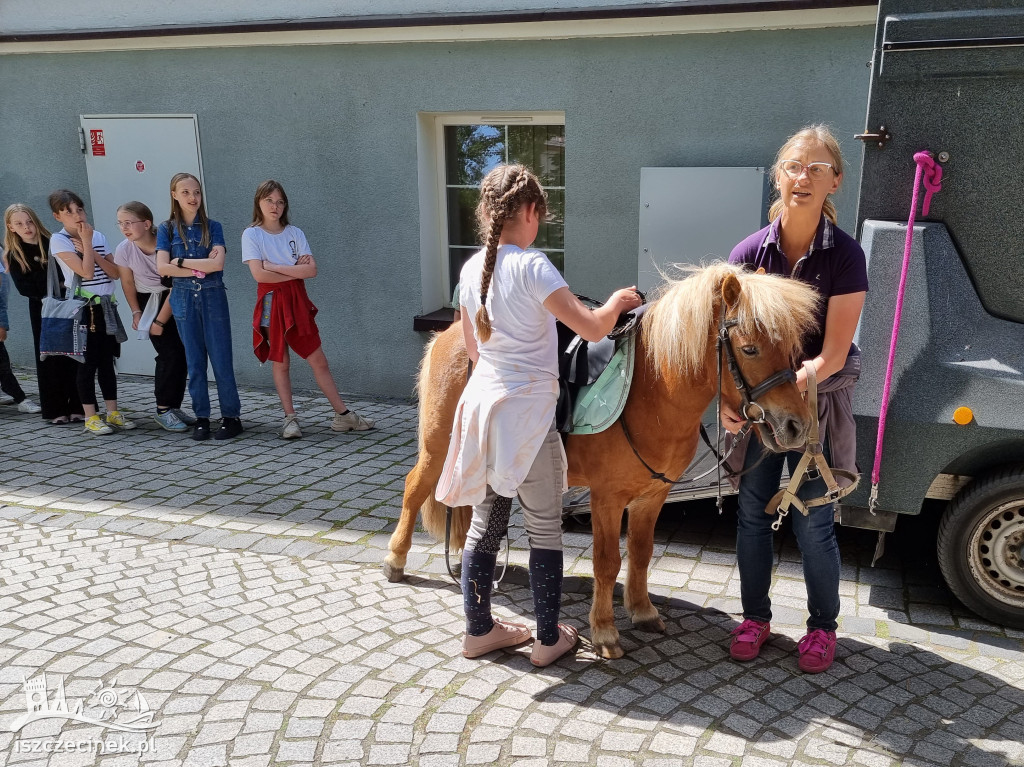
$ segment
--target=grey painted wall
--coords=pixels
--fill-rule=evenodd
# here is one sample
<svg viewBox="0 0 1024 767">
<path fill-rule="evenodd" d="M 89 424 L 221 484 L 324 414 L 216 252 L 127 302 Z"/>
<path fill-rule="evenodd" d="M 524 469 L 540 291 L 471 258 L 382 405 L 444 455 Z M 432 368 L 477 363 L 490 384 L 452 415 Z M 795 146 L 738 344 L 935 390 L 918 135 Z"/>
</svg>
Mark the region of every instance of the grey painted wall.
<svg viewBox="0 0 1024 767">
<path fill-rule="evenodd" d="M 236 367 L 240 382 L 270 385 L 270 370 L 261 370 L 250 352 L 254 283 L 238 259 L 239 234 L 249 220 L 254 187 L 269 176 L 280 180 L 289 192 L 293 222 L 305 230 L 320 264 L 320 276 L 309 285 L 319 316 L 326 353 L 343 391 L 407 397 L 426 336 L 412 331 L 412 316 L 438 307 L 421 305 L 416 114 L 441 111 L 564 110 L 567 135 L 566 275 L 574 290 L 599 297 L 636 279 L 640 167 L 649 166 L 767 166 L 784 137 L 810 121 L 829 121 L 843 140 L 851 167 L 839 198 L 840 220 L 852 231 L 861 149 L 849 136 L 863 127 L 873 29 L 849 27 L 801 31 L 746 32 L 649 38 L 491 43 L 321 46 L 0 56 L 0 129 L 7 138 L 0 167 L 0 204 L 25 201 L 44 215 L 46 194 L 62 185 L 87 193 L 85 168 L 76 133 L 80 113 L 198 113 L 210 214 L 224 224 L 230 252 L 226 278 L 231 298 Z M 30 364 L 31 342 L 23 298 L 13 294 L 11 349 L 16 364 Z M 293 366 L 293 379 L 300 388 L 313 386 L 306 366 Z"/>
</svg>

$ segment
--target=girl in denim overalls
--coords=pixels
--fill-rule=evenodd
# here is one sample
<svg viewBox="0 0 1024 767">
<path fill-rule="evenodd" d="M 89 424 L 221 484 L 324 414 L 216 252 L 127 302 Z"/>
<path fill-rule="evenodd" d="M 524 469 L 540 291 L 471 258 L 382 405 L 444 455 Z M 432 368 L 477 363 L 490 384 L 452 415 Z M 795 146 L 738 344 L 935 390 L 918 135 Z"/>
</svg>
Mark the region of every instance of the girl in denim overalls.
<svg viewBox="0 0 1024 767">
<path fill-rule="evenodd" d="M 222 274 L 227 253 L 221 224 L 206 217 L 199 180 L 189 173 L 178 173 L 170 182 L 171 208 L 169 220 L 162 223 L 157 231 L 157 259 L 160 275 L 174 277 L 170 301 L 174 318 L 186 351 L 189 392 L 197 419 L 193 429 L 193 440 L 205 440 L 210 438 L 210 406 L 207 378 L 207 362 L 213 367 L 223 420 L 215 435 L 215 439 L 230 439 L 241 433 L 240 404 L 233 369 L 229 311 Z"/>
</svg>

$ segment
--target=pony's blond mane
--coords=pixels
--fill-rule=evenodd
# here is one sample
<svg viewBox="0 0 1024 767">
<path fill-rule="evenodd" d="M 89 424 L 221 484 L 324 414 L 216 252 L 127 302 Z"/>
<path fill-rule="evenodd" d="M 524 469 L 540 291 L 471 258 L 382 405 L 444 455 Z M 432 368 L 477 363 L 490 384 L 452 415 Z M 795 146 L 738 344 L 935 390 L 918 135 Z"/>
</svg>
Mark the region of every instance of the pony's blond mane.
<svg viewBox="0 0 1024 767">
<path fill-rule="evenodd" d="M 717 325 L 722 283 L 730 274 L 738 278 L 741 288 L 737 315 L 739 332 L 749 337 L 762 333 L 786 351 L 795 362 L 801 353 L 803 337 L 814 325 L 819 296 L 812 288 L 799 280 L 748 271 L 742 267 L 724 262 L 717 262 L 709 265 L 681 267 L 686 276 L 681 279 L 669 279 L 659 292 L 659 296 L 644 315 L 642 325 L 643 341 L 656 370 L 663 375 L 695 376 L 703 373 L 712 327 Z"/>
</svg>

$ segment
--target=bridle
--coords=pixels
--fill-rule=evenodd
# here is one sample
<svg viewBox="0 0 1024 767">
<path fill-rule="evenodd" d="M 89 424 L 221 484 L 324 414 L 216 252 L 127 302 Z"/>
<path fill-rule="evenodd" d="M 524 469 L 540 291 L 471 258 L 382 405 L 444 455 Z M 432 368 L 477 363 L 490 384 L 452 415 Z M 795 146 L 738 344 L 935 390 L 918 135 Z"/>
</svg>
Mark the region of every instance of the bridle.
<svg viewBox="0 0 1024 767">
<path fill-rule="evenodd" d="M 756 401 L 773 389 L 786 383 L 796 383 L 796 373 L 790 368 L 785 368 L 774 373 L 752 388 L 748 384 L 739 366 L 730 335 L 730 330 L 739 324 L 737 318 L 726 319 L 727 310 L 723 302 L 716 345 L 718 364 L 719 392 L 721 388 L 722 374 L 721 375 L 722 353 L 724 351 L 727 365 L 736 387 L 740 393 L 742 401 L 740 412 L 744 418 L 754 424 L 765 423 L 766 410 Z M 756 408 L 758 412 L 756 419 L 751 412 L 751 408 Z"/>
<path fill-rule="evenodd" d="M 720 513 L 722 509 L 721 485 L 722 468 L 735 446 L 741 443 L 752 425 L 766 423 L 764 407 L 757 400 L 773 389 L 783 384 L 796 382 L 796 373 L 790 367 L 777 371 L 753 387 L 749 386 L 740 368 L 729 331 L 739 325 L 738 319 L 727 319 L 728 308 L 723 300 L 719 317 L 716 342 L 717 378 L 718 383 L 717 428 L 717 444 L 721 445 L 721 419 L 723 370 L 722 365 L 723 356 L 742 401 L 740 411 L 746 421 L 734 438 L 730 450 L 722 455 L 711 445 L 702 425 L 701 430 L 705 442 L 718 459 L 715 467 L 694 478 L 672 480 L 663 473 L 655 471 L 642 457 L 634 444 L 627 426 L 624 411 L 619 420 L 628 444 L 636 457 L 653 478 L 671 485 L 698 481 L 714 471 L 718 471 L 718 491 L 717 504 Z M 730 476 L 737 478 L 755 468 L 766 456 L 766 451 L 756 463 L 740 472 L 730 472 Z M 752 408 L 756 408 L 758 413 L 756 419 L 752 414 Z"/>
</svg>

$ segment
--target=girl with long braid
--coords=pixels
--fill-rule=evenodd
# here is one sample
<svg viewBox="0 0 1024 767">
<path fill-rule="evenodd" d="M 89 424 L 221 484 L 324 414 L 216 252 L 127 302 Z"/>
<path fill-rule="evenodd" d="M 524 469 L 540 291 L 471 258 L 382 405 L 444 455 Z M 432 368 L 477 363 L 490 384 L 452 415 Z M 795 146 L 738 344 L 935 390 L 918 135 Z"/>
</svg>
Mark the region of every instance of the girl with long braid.
<svg viewBox="0 0 1024 767">
<path fill-rule="evenodd" d="M 538 631 L 530 659 L 535 666 L 547 666 L 576 646 L 577 630 L 559 623 L 562 579 L 561 497 L 566 485 L 566 460 L 554 423 L 558 386 L 556 318 L 587 340 L 597 341 L 611 331 L 619 315 L 640 305 L 641 299 L 634 287 L 617 290 L 601 308 L 590 311 L 573 294 L 560 274 L 542 252 L 529 249 L 547 212 L 546 195 L 535 175 L 520 164 L 495 167 L 483 180 L 477 215 L 481 230 L 486 234 L 485 247 L 468 261 L 461 272 L 460 295 L 461 324 L 474 371 L 457 407 L 451 444 L 436 496 L 449 506 L 473 505 L 473 513 L 462 560 L 462 586 L 467 623 L 462 655 L 471 659 L 501 648 L 522 644 L 532 637 L 527 626 L 492 618 L 489 601 L 500 540 L 506 536 L 513 496 L 519 498 L 531 547 L 529 568 Z"/>
</svg>

